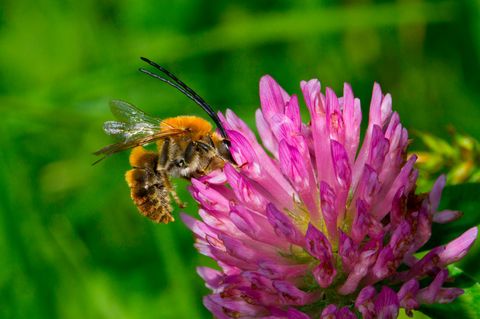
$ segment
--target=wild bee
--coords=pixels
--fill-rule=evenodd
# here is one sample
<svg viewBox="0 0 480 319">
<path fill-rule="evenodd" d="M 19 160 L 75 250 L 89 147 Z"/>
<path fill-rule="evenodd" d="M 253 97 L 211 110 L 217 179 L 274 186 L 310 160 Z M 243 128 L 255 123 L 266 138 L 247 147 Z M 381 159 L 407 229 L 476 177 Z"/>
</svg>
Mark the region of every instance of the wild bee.
<svg viewBox="0 0 480 319">
<path fill-rule="evenodd" d="M 111 111 L 118 121 L 108 121 L 104 123 L 104 130 L 107 134 L 119 137 L 122 141 L 107 146 L 95 152 L 94 155 L 104 155 L 96 163 L 108 156 L 121 151 L 133 148 L 129 158 L 132 169 L 126 172 L 125 179 L 131 191 L 131 197 L 141 214 L 158 223 L 167 223 L 174 221 L 170 195 L 180 207 L 184 206 L 177 195 L 175 189 L 170 180 L 171 177 L 189 179 L 202 176 L 214 170 L 223 168 L 226 162 L 232 161 L 229 149 L 229 142 L 219 118 L 210 105 L 189 87 L 174 75 L 156 63 L 145 58 L 141 59 L 160 71 L 162 75 L 156 74 L 142 68 L 138 69 L 143 73 L 160 80 L 177 89 L 200 106 L 209 116 L 217 126 L 219 133 L 212 130 L 212 125 L 204 119 L 194 116 L 179 116 L 162 120 L 148 115 L 134 106 L 124 101 L 115 100 L 110 103 Z M 157 152 L 146 150 L 143 146 L 155 142 L 157 145 Z"/>
</svg>

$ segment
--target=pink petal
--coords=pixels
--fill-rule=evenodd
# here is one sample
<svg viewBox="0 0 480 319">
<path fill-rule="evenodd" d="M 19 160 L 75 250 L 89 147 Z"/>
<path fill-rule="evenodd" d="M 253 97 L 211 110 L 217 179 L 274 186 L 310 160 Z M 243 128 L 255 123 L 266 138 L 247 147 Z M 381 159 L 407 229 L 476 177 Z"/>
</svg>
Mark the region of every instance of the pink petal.
<svg viewBox="0 0 480 319">
<path fill-rule="evenodd" d="M 383 236 L 383 228 L 381 224 L 371 216 L 369 212 L 369 208 L 366 203 L 362 200 L 358 199 L 356 202 L 357 211 L 353 221 L 351 233 L 350 234 L 353 240 L 357 243 L 361 242 L 367 234 L 372 238 L 378 239 Z"/>
<path fill-rule="evenodd" d="M 252 239 L 278 247 L 278 248 L 287 250 L 289 246 L 288 244 L 277 236 L 274 231 L 269 222 L 265 216 L 252 211 L 240 205 L 233 205 L 230 214 L 230 218 L 233 224 L 242 232 Z M 238 237 L 242 237 L 239 234 Z"/>
<path fill-rule="evenodd" d="M 381 120 L 382 126 L 385 125 L 386 121 L 390 118 L 392 111 L 392 99 L 390 94 L 388 92 L 384 97 L 382 101 L 381 108 Z"/>
<path fill-rule="evenodd" d="M 286 313 L 287 319 L 310 319 L 310 317 L 304 313 L 300 311 L 293 308 L 289 308 Z"/>
<path fill-rule="evenodd" d="M 265 310 L 261 307 L 249 304 L 243 300 L 222 298 L 221 294 L 215 294 L 204 297 L 203 302 L 206 308 L 210 310 L 214 314 L 216 318 L 221 319 L 228 319 L 235 318 L 235 316 L 248 316 L 253 317 L 260 313 Z"/>
<path fill-rule="evenodd" d="M 266 212 L 268 220 L 273 227 L 277 236 L 284 238 L 293 243 L 297 245 L 304 246 L 304 237 L 297 228 L 288 217 L 281 212 L 272 204 L 268 204 L 267 207 Z"/>
<path fill-rule="evenodd" d="M 293 206 L 292 197 L 295 193 L 290 184 L 285 178 L 273 160 L 257 145 L 254 148 L 250 143 L 240 132 L 234 131 L 226 131 L 232 143 L 230 148 L 232 155 L 244 174 L 274 195 L 274 199 L 275 203 L 279 204 L 283 207 L 290 208 Z"/>
<path fill-rule="evenodd" d="M 310 319 L 310 316 L 309 316 L 302 312 L 294 308 L 290 308 L 286 311 L 279 309 L 275 308 L 271 308 L 270 311 L 272 315 L 271 316 L 263 317 L 260 318 L 264 319 Z"/>
<path fill-rule="evenodd" d="M 396 319 L 398 315 L 399 309 L 399 303 L 397 295 L 392 289 L 386 286 L 383 286 L 381 291 L 378 295 L 375 301 L 375 309 L 376 315 L 378 319 Z"/>
<path fill-rule="evenodd" d="M 305 160 L 300 153 L 297 148 L 290 146 L 285 140 L 281 140 L 279 147 L 279 156 L 280 166 L 283 172 L 289 179 L 294 186 L 297 191 L 300 192 L 313 186 L 313 174 L 305 162 Z"/>
<path fill-rule="evenodd" d="M 437 294 L 435 302 L 440 304 L 449 303 L 453 301 L 465 292 L 460 288 L 441 288 Z"/>
<path fill-rule="evenodd" d="M 237 116 L 232 110 L 228 109 L 227 109 L 226 113 L 226 117 L 222 117 L 221 112 L 219 116 L 222 123 L 225 127 L 225 129 L 230 130 L 234 130 L 242 133 L 242 135 L 249 139 L 251 143 L 256 143 L 257 141 L 255 135 L 252 131 L 246 124 L 246 123 Z"/>
<path fill-rule="evenodd" d="M 353 269 L 348 276 L 343 285 L 339 287 L 338 292 L 342 295 L 347 295 L 354 292 L 357 288 L 360 282 L 367 274 L 370 268 L 375 262 L 380 245 L 378 241 L 371 240 L 370 242 L 366 244 L 357 261 Z"/>
<path fill-rule="evenodd" d="M 360 137 L 360 124 L 362 116 L 360 105 L 360 101 L 358 99 L 354 99 L 354 96 L 351 88 L 349 84 L 345 83 L 344 86 L 344 101 L 343 120 L 345 124 L 345 148 L 348 154 L 349 160 L 350 165 L 352 166 L 355 158 L 354 158 L 357 151 Z"/>
<path fill-rule="evenodd" d="M 391 186 L 378 194 L 378 198 L 381 200 L 374 206 L 372 214 L 377 217 L 377 220 L 381 219 L 390 211 L 393 199 L 397 192 L 399 188 L 404 187 L 407 194 L 411 190 L 404 186 L 408 185 L 411 177 L 414 172 L 414 164 L 417 158 L 417 155 L 412 155 L 401 169 Z"/>
<path fill-rule="evenodd" d="M 350 187 L 351 181 L 351 169 L 349 163 L 348 156 L 343 145 L 333 139 L 331 142 L 331 148 L 332 160 L 334 169 L 338 184 L 341 188 L 346 190 Z"/>
<path fill-rule="evenodd" d="M 447 278 L 448 276 L 448 272 L 445 268 L 437 274 L 435 278 L 430 284 L 429 286 L 420 290 L 417 296 L 417 300 L 421 303 L 429 304 L 434 303 L 439 292 L 443 284 Z"/>
<path fill-rule="evenodd" d="M 310 111 L 310 113 L 317 113 L 319 112 L 318 108 L 321 107 L 320 94 L 320 90 L 321 86 L 319 81 L 317 79 L 313 79 L 309 81 L 308 82 L 304 81 L 301 82 L 301 87 L 304 97 L 307 106 Z"/>
<path fill-rule="evenodd" d="M 290 119 L 294 125 L 295 130 L 293 131 L 299 133 L 301 130 L 301 119 L 299 106 L 298 102 L 298 98 L 296 95 L 292 95 L 285 108 L 285 113 L 286 117 Z"/>
<path fill-rule="evenodd" d="M 306 248 L 309 254 L 318 259 L 321 260 L 332 257 L 332 249 L 330 243 L 325 235 L 314 226 L 311 224 L 309 224 L 305 237 L 306 243 Z"/>
<path fill-rule="evenodd" d="M 337 230 L 337 216 L 338 218 L 336 207 L 335 208 L 336 202 L 336 195 L 333 189 L 326 183 L 322 181 L 320 184 L 320 189 L 321 209 L 322 213 L 328 232 L 330 238 L 336 238 Z"/>
<path fill-rule="evenodd" d="M 305 275 L 305 274 L 308 269 L 308 265 L 304 264 L 295 264 L 297 265 L 284 264 L 277 262 L 271 261 L 265 260 L 267 261 L 261 261 L 257 264 L 260 268 L 258 272 L 272 279 L 288 279 L 290 280 L 297 277 L 301 277 Z"/>
<path fill-rule="evenodd" d="M 420 286 L 417 280 L 412 279 L 407 282 L 403 284 L 397 295 L 399 300 L 400 306 L 405 309 L 406 314 L 411 317 L 413 315 L 412 310 L 417 308 L 418 310 L 419 304 L 416 299 L 417 294 Z"/>
<path fill-rule="evenodd" d="M 318 220 L 320 216 L 319 209 L 317 206 L 318 202 L 318 191 L 316 185 L 312 164 L 308 156 L 302 155 L 300 150 L 301 148 L 291 145 L 284 140 L 281 140 L 279 148 L 279 161 L 282 172 L 287 176 L 301 200 L 305 205 L 309 212 L 312 220 Z"/>
<path fill-rule="evenodd" d="M 371 101 L 370 107 L 369 120 L 369 125 L 376 125 L 383 126 L 382 123 L 382 119 L 385 119 L 387 111 L 382 112 L 382 104 L 383 96 L 380 85 L 379 84 L 375 82 L 374 84 Z M 385 105 L 384 109 L 389 106 Z"/>
<path fill-rule="evenodd" d="M 331 305 L 326 306 L 323 310 L 320 317 L 322 319 L 336 319 L 337 310 L 337 306 L 333 304 L 329 304 Z"/>
<path fill-rule="evenodd" d="M 269 125 L 266 121 L 260 109 L 258 109 L 255 114 L 256 114 L 256 123 L 257 129 L 263 144 L 277 159 L 278 157 L 278 143 L 276 139 L 273 134 Z"/>
<path fill-rule="evenodd" d="M 440 202 L 442 191 L 446 183 L 446 179 L 444 175 L 441 175 L 436 181 L 431 191 L 429 196 L 432 214 L 437 211 L 438 207 L 438 206 Z"/>
<path fill-rule="evenodd" d="M 362 199 L 365 203 L 369 205 L 369 206 L 373 204 L 373 201 L 377 195 L 381 187 L 381 185 L 379 181 L 377 172 L 370 165 L 366 164 L 363 168 L 363 172 L 352 202 L 354 202 L 358 199 Z"/>
<path fill-rule="evenodd" d="M 207 175 L 199 177 L 198 180 L 204 183 L 219 185 L 222 185 L 226 183 L 226 177 L 223 171 L 221 170 L 215 170 Z"/>
<path fill-rule="evenodd" d="M 330 139 L 336 140 L 340 143 L 345 143 L 345 127 L 342 115 L 340 111 L 339 103 L 338 99 L 333 90 L 327 87 L 326 90 L 326 104 L 327 126 L 329 133 Z"/>
<path fill-rule="evenodd" d="M 218 237 L 224 245 L 227 253 L 231 256 L 240 260 L 250 263 L 255 264 L 263 260 L 276 259 L 277 257 L 273 251 L 269 251 L 269 247 L 260 243 L 257 244 L 250 241 L 251 245 L 247 245 L 247 242 L 226 234 L 219 234 Z"/>
<path fill-rule="evenodd" d="M 281 304 L 296 305 L 304 305 L 312 301 L 311 299 L 311 295 L 299 289 L 294 285 L 288 282 L 284 281 L 275 280 L 273 282 L 273 286 L 277 291 L 279 295 L 282 300 Z"/>
<path fill-rule="evenodd" d="M 202 183 L 199 180 L 193 179 L 191 181 L 192 183 L 191 192 L 193 196 L 205 209 L 226 212 L 228 212 L 229 208 L 229 201 L 223 195 L 218 192 L 213 188 L 207 185 Z"/>
<path fill-rule="evenodd" d="M 384 160 L 388 151 L 389 146 L 389 142 L 384 136 L 383 132 L 380 126 L 374 124 L 372 131 L 370 150 L 368 157 L 367 162 L 373 169 L 377 171 L 381 171 Z"/>
<path fill-rule="evenodd" d="M 197 267 L 197 272 L 200 277 L 205 281 L 207 288 L 214 289 L 218 288 L 222 282 L 224 276 L 220 271 L 216 270 L 206 267 Z"/>
<path fill-rule="evenodd" d="M 374 298 L 377 293 L 373 286 L 367 286 L 362 289 L 359 293 L 357 297 L 355 302 L 355 306 L 365 319 L 373 319 L 375 315 L 375 311 Z"/>
<path fill-rule="evenodd" d="M 387 246 L 382 248 L 372 269 L 371 272 L 375 282 L 381 280 L 394 273 L 397 267 L 395 260 L 395 256 L 391 247 Z M 371 281 L 368 282 L 372 283 Z"/>
<path fill-rule="evenodd" d="M 456 239 L 446 245 L 443 251 L 439 253 L 440 263 L 445 266 L 455 262 L 461 259 L 465 256 L 472 246 L 474 242 L 477 237 L 478 231 L 477 227 L 472 227 Z"/>
<path fill-rule="evenodd" d="M 253 176 L 259 176 L 261 173 L 261 169 L 257 155 L 254 149 L 244 135 L 237 131 L 232 130 L 227 132 L 231 143 L 230 149 L 232 156 L 237 164 L 247 171 Z"/>
<path fill-rule="evenodd" d="M 322 288 L 326 288 L 330 286 L 337 273 L 334 265 L 333 258 L 332 249 L 330 243 L 323 233 L 321 232 L 311 224 L 309 224 L 305 238 L 306 244 L 306 248 L 308 252 L 319 260 L 319 265 L 314 268 L 313 271 L 314 276 L 317 281 Z"/>
<path fill-rule="evenodd" d="M 441 224 L 444 224 L 452 222 L 462 217 L 463 213 L 459 211 L 451 210 L 442 210 L 444 211 L 436 212 L 433 217 L 433 222 Z"/>
<path fill-rule="evenodd" d="M 358 247 L 349 236 L 342 232 L 340 232 L 339 241 L 339 252 L 338 252 L 341 257 L 342 261 L 342 267 L 344 272 L 349 273 L 353 269 L 358 258 Z"/>
<path fill-rule="evenodd" d="M 312 270 L 313 275 L 320 287 L 324 288 L 328 288 L 332 283 L 336 276 L 337 272 L 334 266 L 333 262 L 329 261 L 323 262 L 322 262 Z"/>
<path fill-rule="evenodd" d="M 259 88 L 260 98 L 262 109 L 262 111 L 265 116 L 267 121 L 276 113 L 284 113 L 285 104 L 289 100 L 289 96 L 271 76 L 266 75 L 261 78 Z"/>
<path fill-rule="evenodd" d="M 227 163 L 224 168 L 225 174 L 230 185 L 238 200 L 245 205 L 245 206 L 257 211 L 263 211 L 266 207 L 267 203 L 264 196 L 258 192 L 252 184 L 250 180 L 236 170 L 231 164 Z"/>
<path fill-rule="evenodd" d="M 357 319 L 357 316 L 346 306 L 343 307 L 337 311 L 336 319 Z"/>
<path fill-rule="evenodd" d="M 270 119 L 270 126 L 271 130 L 277 141 L 280 141 L 284 139 L 290 142 L 294 137 L 299 134 L 299 131 L 296 131 L 297 128 L 294 122 L 284 114 L 278 113 L 273 115 Z"/>
</svg>

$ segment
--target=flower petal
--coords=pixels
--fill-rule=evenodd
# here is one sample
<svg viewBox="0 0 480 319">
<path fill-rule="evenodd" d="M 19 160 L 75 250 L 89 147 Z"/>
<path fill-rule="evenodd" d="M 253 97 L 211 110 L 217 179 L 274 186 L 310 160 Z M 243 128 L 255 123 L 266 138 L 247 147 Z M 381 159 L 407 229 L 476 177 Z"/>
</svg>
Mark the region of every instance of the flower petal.
<svg viewBox="0 0 480 319">
<path fill-rule="evenodd" d="M 420 286 L 417 280 L 411 279 L 402 285 L 397 295 L 399 300 L 400 306 L 405 309 L 406 314 L 411 317 L 413 314 L 412 309 L 418 309 L 419 305 L 416 299 L 417 294 Z"/>
<path fill-rule="evenodd" d="M 273 227 L 277 236 L 284 238 L 297 245 L 304 246 L 304 237 L 297 228 L 288 217 L 278 210 L 274 205 L 270 203 L 267 206 L 266 212 L 268 220 Z"/>
<path fill-rule="evenodd" d="M 336 195 L 334 191 L 327 183 L 322 181 L 320 184 L 320 189 L 321 209 L 322 213 L 328 232 L 330 238 L 336 238 L 337 230 L 337 218 L 338 216 L 336 208 Z"/>
<path fill-rule="evenodd" d="M 289 96 L 271 76 L 266 75 L 261 78 L 259 86 L 260 100 L 262 108 L 262 111 L 266 118 L 267 122 L 276 113 L 284 113 L 285 104 L 289 100 Z"/>
<path fill-rule="evenodd" d="M 225 174 L 230 185 L 238 200 L 247 207 L 257 211 L 264 211 L 266 207 L 267 203 L 264 196 L 257 191 L 248 178 L 247 178 L 236 170 L 231 164 L 227 163 L 224 168 Z"/>
<path fill-rule="evenodd" d="M 472 227 L 456 239 L 446 245 L 444 250 L 440 254 L 439 252 L 440 263 L 445 266 L 455 262 L 463 258 L 472 246 L 478 234 L 478 230 L 477 227 Z"/>
<path fill-rule="evenodd" d="M 447 278 L 448 276 L 448 272 L 445 268 L 437 274 L 435 278 L 430 284 L 428 287 L 422 289 L 418 292 L 417 299 L 420 303 L 430 304 L 434 302 L 435 302 L 437 296 L 443 284 Z"/>
<path fill-rule="evenodd" d="M 433 218 L 433 222 L 441 224 L 444 224 L 455 221 L 463 216 L 463 213 L 459 211 L 451 210 L 444 210 L 434 214 Z"/>
<path fill-rule="evenodd" d="M 256 124 L 258 132 L 261 138 L 263 144 L 274 156 L 274 157 L 278 158 L 278 143 L 269 125 L 266 121 L 261 110 L 258 108 L 255 114 L 256 116 Z"/>
<path fill-rule="evenodd" d="M 323 309 L 323 310 L 320 317 L 322 319 L 336 319 L 336 315 L 338 310 L 336 305 L 335 304 L 331 304 L 327 306 Z"/>
<path fill-rule="evenodd" d="M 397 295 L 392 289 L 386 286 L 383 286 L 381 291 L 378 295 L 375 301 L 375 309 L 376 315 L 378 319 L 396 319 L 398 315 L 399 311 L 399 303 Z"/>
<path fill-rule="evenodd" d="M 365 319 L 370 319 L 374 318 L 375 314 L 375 310 L 374 299 L 377 293 L 373 286 L 367 286 L 362 289 L 359 293 L 355 302 L 355 306 Z"/>
<path fill-rule="evenodd" d="M 315 227 L 311 224 L 309 224 L 305 238 L 306 242 L 306 248 L 310 255 L 316 257 L 319 261 L 319 265 L 313 269 L 313 274 L 318 283 L 319 283 L 320 287 L 325 288 L 329 287 L 333 281 L 335 277 L 337 272 L 334 265 L 331 245 L 326 236 Z"/>
</svg>

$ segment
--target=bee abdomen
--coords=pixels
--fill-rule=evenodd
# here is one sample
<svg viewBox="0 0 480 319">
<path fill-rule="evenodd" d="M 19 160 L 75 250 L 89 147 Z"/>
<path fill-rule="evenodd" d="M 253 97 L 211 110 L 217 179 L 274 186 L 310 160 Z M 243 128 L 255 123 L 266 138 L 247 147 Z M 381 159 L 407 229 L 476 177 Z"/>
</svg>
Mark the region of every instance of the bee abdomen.
<svg viewBox="0 0 480 319">
<path fill-rule="evenodd" d="M 162 179 L 150 169 L 138 168 L 130 169 L 126 174 L 126 180 L 131 190 L 131 197 L 141 214 L 154 221 L 160 223 L 168 223 L 174 221 L 172 214 L 171 216 L 172 208 L 169 200 L 169 193 Z"/>
</svg>

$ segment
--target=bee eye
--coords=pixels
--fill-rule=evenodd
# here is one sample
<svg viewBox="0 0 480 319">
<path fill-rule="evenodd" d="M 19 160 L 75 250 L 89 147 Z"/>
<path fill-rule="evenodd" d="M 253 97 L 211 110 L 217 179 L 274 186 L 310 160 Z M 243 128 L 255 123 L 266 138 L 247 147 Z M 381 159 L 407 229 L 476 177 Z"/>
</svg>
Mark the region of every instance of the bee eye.
<svg viewBox="0 0 480 319">
<path fill-rule="evenodd" d="M 223 140 L 222 140 L 219 146 L 219 153 L 224 157 L 222 158 L 229 160 L 227 161 L 233 162 L 233 159 L 230 152 L 230 147 L 231 143 L 229 140 L 225 139 Z"/>
<path fill-rule="evenodd" d="M 178 160 L 174 160 L 176 161 L 174 162 L 177 167 L 181 167 L 180 168 L 185 166 L 185 161 L 182 159 L 176 159 Z"/>
<path fill-rule="evenodd" d="M 229 151 L 230 149 L 231 144 L 230 140 L 224 139 L 222 142 L 227 150 Z"/>
</svg>

